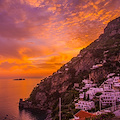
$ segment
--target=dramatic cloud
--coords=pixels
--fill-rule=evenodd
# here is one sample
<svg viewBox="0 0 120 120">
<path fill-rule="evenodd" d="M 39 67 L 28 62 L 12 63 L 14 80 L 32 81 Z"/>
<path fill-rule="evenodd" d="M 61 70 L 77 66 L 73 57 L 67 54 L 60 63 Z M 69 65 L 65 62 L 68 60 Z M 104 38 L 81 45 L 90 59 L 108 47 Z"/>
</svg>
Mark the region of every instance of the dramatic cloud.
<svg viewBox="0 0 120 120">
<path fill-rule="evenodd" d="M 0 72 L 1 70 L 0 76 L 5 75 L 17 76 L 21 75 L 26 76 L 41 76 L 45 76 L 50 74 L 55 71 L 72 58 L 72 57 L 77 55 L 81 49 L 85 47 L 93 41 L 98 38 L 98 37 L 103 31 L 108 22 L 114 19 L 120 15 L 120 4 L 119 0 L 63 0 L 65 1 L 59 0 L 4 0 L 0 0 Z"/>
</svg>

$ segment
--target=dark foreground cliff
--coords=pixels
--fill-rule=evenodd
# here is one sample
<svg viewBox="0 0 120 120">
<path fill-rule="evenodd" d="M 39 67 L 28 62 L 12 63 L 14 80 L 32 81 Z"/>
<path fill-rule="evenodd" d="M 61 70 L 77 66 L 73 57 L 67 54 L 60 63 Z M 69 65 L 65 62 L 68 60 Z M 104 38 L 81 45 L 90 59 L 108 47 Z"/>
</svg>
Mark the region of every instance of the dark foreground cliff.
<svg viewBox="0 0 120 120">
<path fill-rule="evenodd" d="M 37 108 L 42 110 L 46 110 L 48 109 L 52 110 L 52 117 L 53 119 L 57 119 L 56 113 L 58 110 L 58 98 L 61 96 L 63 98 L 62 101 L 64 108 L 67 104 L 67 108 L 68 106 L 70 111 L 74 108 L 72 105 L 73 100 L 78 94 L 76 91 L 72 90 L 73 84 L 77 82 L 80 83 L 83 79 L 88 78 L 92 80 L 99 85 L 103 82 L 107 75 L 108 74 L 112 72 L 119 73 L 120 73 L 120 17 L 108 23 L 108 24 L 104 31 L 104 34 L 100 35 L 101 36 L 87 47 L 81 50 L 77 57 L 72 58 L 69 62 L 62 66 L 58 71 L 54 73 L 50 76 L 42 80 L 39 85 L 36 86 L 33 90 L 29 98 L 25 101 L 21 101 L 20 103 L 20 107 L 23 108 Z M 64 119 L 66 116 L 66 120 L 67 120 L 66 113 L 63 112 Z M 71 111 L 74 115 L 75 110 Z"/>
</svg>

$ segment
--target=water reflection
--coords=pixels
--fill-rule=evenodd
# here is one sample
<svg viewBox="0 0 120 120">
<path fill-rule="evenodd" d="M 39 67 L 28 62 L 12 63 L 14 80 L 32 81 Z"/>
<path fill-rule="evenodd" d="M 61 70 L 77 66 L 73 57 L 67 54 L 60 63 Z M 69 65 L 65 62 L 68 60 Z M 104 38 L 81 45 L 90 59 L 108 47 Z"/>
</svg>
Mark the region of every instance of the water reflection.
<svg viewBox="0 0 120 120">
<path fill-rule="evenodd" d="M 19 109 L 19 115 L 21 120 L 24 118 L 24 119 L 29 120 L 44 120 L 46 117 L 46 112 L 45 111 L 35 110 L 31 110 Z"/>
<path fill-rule="evenodd" d="M 30 94 L 34 87 L 35 86 L 39 83 L 40 83 L 40 79 L 27 79 L 23 81 L 16 81 L 12 79 L 0 79 L 0 120 L 44 120 L 45 116 L 45 112 L 43 111 L 33 111 L 23 110 L 19 110 L 18 105 L 20 97 L 21 98 L 28 98 Z"/>
</svg>

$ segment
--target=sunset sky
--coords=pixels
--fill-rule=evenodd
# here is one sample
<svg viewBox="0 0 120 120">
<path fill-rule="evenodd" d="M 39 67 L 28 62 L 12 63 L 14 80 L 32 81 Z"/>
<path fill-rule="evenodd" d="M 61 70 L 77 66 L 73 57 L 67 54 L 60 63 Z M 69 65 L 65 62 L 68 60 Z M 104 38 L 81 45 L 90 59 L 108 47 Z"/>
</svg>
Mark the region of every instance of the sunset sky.
<svg viewBox="0 0 120 120">
<path fill-rule="evenodd" d="M 81 49 L 85 47 L 98 38 L 101 33 L 102 33 L 108 22 L 120 16 L 120 0 L 0 0 L 0 78 L 7 77 L 36 77 L 47 76 L 51 74 L 61 67 L 64 64 L 77 55 Z"/>
</svg>

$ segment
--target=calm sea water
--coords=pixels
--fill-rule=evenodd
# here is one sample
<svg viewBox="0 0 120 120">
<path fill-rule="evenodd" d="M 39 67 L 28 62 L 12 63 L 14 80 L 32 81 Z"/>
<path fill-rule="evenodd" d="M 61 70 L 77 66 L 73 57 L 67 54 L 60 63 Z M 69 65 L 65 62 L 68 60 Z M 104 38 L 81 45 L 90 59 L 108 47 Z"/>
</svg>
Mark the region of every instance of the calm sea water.
<svg viewBox="0 0 120 120">
<path fill-rule="evenodd" d="M 23 80 L 19 81 L 21 80 L 5 79 L 0 79 L 0 120 L 44 120 L 45 118 L 45 113 L 44 111 L 34 112 L 36 111 L 29 112 L 31 111 L 26 111 L 24 110 L 20 111 L 18 107 L 19 99 L 22 98 L 28 98 L 32 90 L 36 85 L 38 83 L 40 83 L 40 79 L 29 79 Z"/>
</svg>

